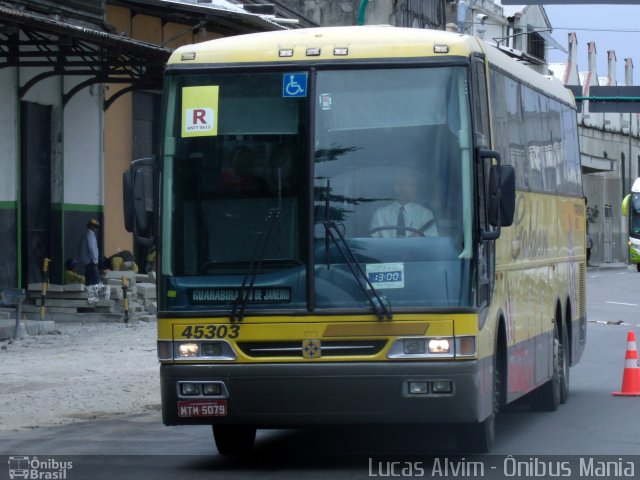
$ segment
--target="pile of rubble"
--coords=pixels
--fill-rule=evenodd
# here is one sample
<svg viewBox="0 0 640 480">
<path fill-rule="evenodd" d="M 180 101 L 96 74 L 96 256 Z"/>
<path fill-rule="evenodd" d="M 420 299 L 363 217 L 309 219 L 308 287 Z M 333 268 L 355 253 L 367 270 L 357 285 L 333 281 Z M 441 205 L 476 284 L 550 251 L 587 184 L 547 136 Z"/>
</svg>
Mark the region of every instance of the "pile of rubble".
<svg viewBox="0 0 640 480">
<path fill-rule="evenodd" d="M 120 322 L 128 320 L 155 321 L 157 309 L 155 273 L 140 274 L 130 271 L 107 271 L 102 280 L 105 287 L 96 301 L 88 298 L 86 287 L 81 283 L 64 285 L 49 284 L 44 295 L 44 312 L 40 309 L 43 299 L 43 285 L 39 283 L 29 285 L 25 301 L 22 307 L 23 313 L 23 318 L 33 320 L 51 320 L 55 322 L 97 321 Z M 125 291 L 123 287 L 126 281 L 127 309 L 124 300 Z"/>
</svg>

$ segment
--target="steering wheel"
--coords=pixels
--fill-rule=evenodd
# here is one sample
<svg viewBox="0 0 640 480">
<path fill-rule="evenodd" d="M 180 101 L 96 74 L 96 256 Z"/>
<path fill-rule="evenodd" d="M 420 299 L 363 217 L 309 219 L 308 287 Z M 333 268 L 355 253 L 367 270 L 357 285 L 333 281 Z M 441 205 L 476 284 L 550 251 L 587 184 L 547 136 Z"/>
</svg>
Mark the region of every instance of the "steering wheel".
<svg viewBox="0 0 640 480">
<path fill-rule="evenodd" d="M 381 226 L 372 228 L 367 232 L 370 236 L 377 232 L 387 230 L 401 230 L 405 232 L 405 234 L 410 233 L 416 234 L 416 236 L 425 237 L 423 229 L 418 229 L 408 226 L 388 225 L 390 226 Z"/>
</svg>

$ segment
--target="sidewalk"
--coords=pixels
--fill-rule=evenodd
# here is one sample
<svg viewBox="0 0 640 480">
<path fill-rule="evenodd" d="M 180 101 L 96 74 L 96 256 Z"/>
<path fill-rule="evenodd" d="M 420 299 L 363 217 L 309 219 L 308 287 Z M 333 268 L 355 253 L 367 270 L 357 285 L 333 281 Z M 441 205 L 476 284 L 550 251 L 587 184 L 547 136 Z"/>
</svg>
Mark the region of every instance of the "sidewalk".
<svg viewBox="0 0 640 480">
<path fill-rule="evenodd" d="M 610 262 L 606 263 L 588 263 L 588 270 L 593 270 L 597 271 L 601 270 L 624 269 L 628 268 L 631 269 L 636 270 L 636 266 L 621 262 Z"/>
<path fill-rule="evenodd" d="M 156 347 L 156 323 L 136 320 L 127 325 L 115 323 L 62 323 L 37 336 L 26 336 L 13 342 L 0 342 L 0 432 L 38 428 L 119 415 L 138 414 L 159 409 L 160 401 Z"/>
</svg>

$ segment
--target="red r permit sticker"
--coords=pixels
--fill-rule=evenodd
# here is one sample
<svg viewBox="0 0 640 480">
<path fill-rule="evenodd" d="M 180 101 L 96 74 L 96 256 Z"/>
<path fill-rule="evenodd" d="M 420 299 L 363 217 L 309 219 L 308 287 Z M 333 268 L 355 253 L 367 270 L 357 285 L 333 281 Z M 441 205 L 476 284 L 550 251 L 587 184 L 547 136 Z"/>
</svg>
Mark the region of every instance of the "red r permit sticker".
<svg viewBox="0 0 640 480">
<path fill-rule="evenodd" d="M 178 401 L 178 416 L 183 418 L 198 417 L 212 417 L 227 416 L 227 400 L 187 400 L 185 401 Z"/>
</svg>

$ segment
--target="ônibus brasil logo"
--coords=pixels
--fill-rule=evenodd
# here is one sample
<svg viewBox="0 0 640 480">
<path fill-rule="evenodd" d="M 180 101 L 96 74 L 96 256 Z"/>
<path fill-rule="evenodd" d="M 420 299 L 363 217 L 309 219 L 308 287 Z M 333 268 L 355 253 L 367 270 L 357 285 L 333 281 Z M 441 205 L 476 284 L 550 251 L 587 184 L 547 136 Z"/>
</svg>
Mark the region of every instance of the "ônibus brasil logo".
<svg viewBox="0 0 640 480">
<path fill-rule="evenodd" d="M 9 456 L 8 462 L 9 474 L 9 479 L 58 480 L 63 480 L 67 479 L 67 471 L 73 468 L 73 462 L 67 461 L 60 461 L 52 458 L 40 459 L 36 456 L 32 457 L 26 456 Z"/>
</svg>

